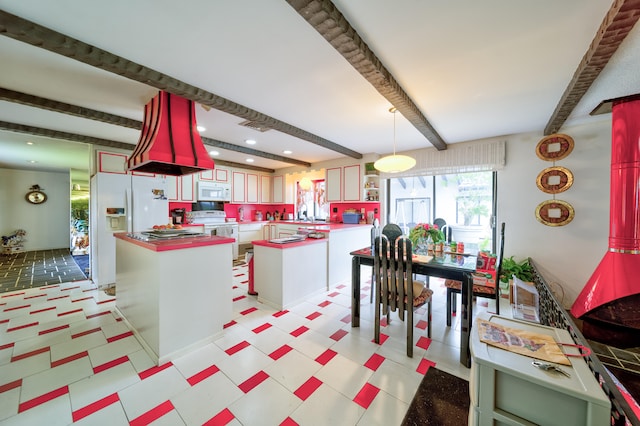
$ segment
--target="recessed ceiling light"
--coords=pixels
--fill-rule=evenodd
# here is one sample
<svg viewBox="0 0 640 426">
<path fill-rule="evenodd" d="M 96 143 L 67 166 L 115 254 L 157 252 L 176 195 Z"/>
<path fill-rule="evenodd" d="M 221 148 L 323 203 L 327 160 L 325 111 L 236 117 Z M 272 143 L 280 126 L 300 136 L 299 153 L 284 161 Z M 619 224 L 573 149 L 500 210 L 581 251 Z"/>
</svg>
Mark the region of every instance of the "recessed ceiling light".
<svg viewBox="0 0 640 426">
<path fill-rule="evenodd" d="M 251 163 L 255 162 L 254 161 L 254 159 L 250 158 L 246 159 L 246 162 Z"/>
<path fill-rule="evenodd" d="M 35 160 L 28 160 L 29 163 L 34 164 L 39 162 Z"/>
<path fill-rule="evenodd" d="M 292 153 L 292 151 L 290 150 L 284 150 L 283 153 L 287 155 L 293 154 Z"/>
<path fill-rule="evenodd" d="M 206 128 L 203 126 L 198 125 L 197 128 L 198 132 L 202 132 L 206 131 Z"/>
<path fill-rule="evenodd" d="M 34 143 L 30 141 L 26 142 L 27 145 L 34 145 Z"/>
<path fill-rule="evenodd" d="M 250 145 L 255 145 L 256 143 L 256 141 L 251 139 L 249 139 L 245 140 L 246 143 Z"/>
<path fill-rule="evenodd" d="M 212 156 L 218 156 L 220 153 L 218 151 L 212 150 L 210 152 L 209 150 L 209 155 Z"/>
</svg>

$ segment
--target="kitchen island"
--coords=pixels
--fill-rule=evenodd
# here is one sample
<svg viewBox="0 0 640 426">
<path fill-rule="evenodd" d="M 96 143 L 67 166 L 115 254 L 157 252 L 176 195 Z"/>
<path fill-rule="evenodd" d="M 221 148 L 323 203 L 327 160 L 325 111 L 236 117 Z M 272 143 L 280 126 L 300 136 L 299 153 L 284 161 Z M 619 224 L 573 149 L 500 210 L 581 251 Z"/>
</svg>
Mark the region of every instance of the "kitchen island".
<svg viewBox="0 0 640 426">
<path fill-rule="evenodd" d="M 223 331 L 223 325 L 232 320 L 232 245 L 235 239 L 216 236 L 201 236 L 154 240 L 147 240 L 139 234 L 116 233 L 116 307 L 145 349 L 158 365 L 173 359 L 189 351 L 210 343 Z"/>
<path fill-rule="evenodd" d="M 253 241 L 254 251 L 254 287 L 258 294 L 258 301 L 281 311 L 301 302 L 314 295 L 327 290 L 327 249 L 328 239 L 322 239 L 307 239 L 302 241 L 279 244 L 263 240 Z"/>
</svg>

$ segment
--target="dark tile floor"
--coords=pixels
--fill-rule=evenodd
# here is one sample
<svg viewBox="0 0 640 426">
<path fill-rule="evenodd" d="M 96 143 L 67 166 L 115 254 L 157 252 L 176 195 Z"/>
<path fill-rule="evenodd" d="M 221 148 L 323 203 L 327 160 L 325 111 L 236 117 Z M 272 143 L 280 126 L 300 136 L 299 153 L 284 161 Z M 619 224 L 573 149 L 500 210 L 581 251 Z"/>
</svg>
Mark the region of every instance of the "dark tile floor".
<svg viewBox="0 0 640 426">
<path fill-rule="evenodd" d="M 0 293 L 35 287 L 38 287 L 72 281 L 85 280 L 86 276 L 76 263 L 67 248 L 31 251 L 7 255 L 0 255 Z"/>
<path fill-rule="evenodd" d="M 587 341 L 597 355 L 600 362 L 614 374 L 622 383 L 636 401 L 640 401 L 640 348 L 631 348 L 621 349 L 591 340 Z"/>
</svg>

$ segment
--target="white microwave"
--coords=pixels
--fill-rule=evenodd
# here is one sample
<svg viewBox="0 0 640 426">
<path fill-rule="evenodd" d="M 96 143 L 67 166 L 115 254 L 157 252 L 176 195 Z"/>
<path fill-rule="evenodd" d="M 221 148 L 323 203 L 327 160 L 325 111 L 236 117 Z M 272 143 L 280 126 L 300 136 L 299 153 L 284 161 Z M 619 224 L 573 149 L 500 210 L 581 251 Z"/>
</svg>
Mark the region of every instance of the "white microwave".
<svg viewBox="0 0 640 426">
<path fill-rule="evenodd" d="M 227 183 L 208 182 L 198 181 L 197 184 L 197 201 L 231 201 L 231 185 Z"/>
</svg>

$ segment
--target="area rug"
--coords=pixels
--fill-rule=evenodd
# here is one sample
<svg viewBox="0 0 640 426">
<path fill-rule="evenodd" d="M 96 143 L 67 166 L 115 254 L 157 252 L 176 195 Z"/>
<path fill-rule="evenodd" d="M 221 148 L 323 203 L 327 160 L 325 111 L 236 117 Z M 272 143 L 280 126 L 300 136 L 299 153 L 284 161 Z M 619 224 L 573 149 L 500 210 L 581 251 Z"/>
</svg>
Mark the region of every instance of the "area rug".
<svg viewBox="0 0 640 426">
<path fill-rule="evenodd" d="M 468 414 L 470 402 L 469 395 L 469 385 L 467 381 L 432 367 L 427 372 L 418 388 L 402 423 L 403 426 L 426 425 L 459 426 L 468 424 Z"/>
<path fill-rule="evenodd" d="M 39 287 L 73 281 L 85 280 L 86 276 L 78 266 L 70 253 L 69 249 L 61 248 L 62 249 L 39 250 L 0 256 L 0 293 L 35 287 Z"/>
</svg>

